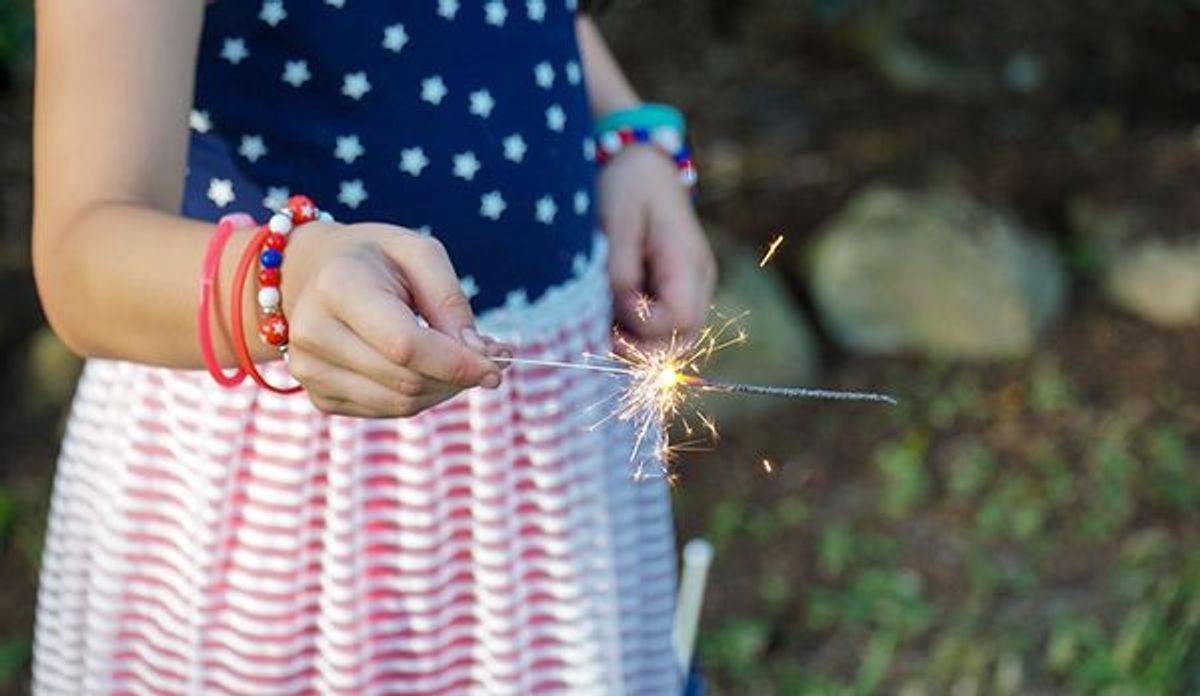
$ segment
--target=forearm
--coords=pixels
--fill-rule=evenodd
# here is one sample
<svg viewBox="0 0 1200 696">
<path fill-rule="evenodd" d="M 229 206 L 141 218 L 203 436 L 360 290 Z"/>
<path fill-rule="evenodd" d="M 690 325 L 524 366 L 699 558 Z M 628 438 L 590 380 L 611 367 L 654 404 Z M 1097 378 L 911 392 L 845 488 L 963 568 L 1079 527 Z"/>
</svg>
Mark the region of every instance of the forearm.
<svg viewBox="0 0 1200 696">
<path fill-rule="evenodd" d="M 593 20 L 588 15 L 581 15 L 577 22 L 577 34 L 592 111 L 598 117 L 620 109 L 635 106 L 641 101 L 609 49 Z"/>
<path fill-rule="evenodd" d="M 138 206 L 116 203 L 95 205 L 84 210 L 62 228 L 35 232 L 34 263 L 42 303 L 53 328 L 74 350 L 86 356 L 127 360 L 178 368 L 197 368 L 203 366 L 197 340 L 196 310 L 202 261 L 213 226 Z M 237 259 L 254 232 L 250 229 L 236 231 L 226 245 L 214 294 L 211 322 L 214 346 L 220 364 L 231 367 L 237 361 L 229 347 L 229 295 Z M 272 358 L 272 349 L 251 338 L 248 343 L 255 360 Z M 243 320 L 248 338 L 257 335 L 254 312 L 248 309 Z M 253 280 L 246 283 L 244 305 L 255 308 Z"/>
</svg>

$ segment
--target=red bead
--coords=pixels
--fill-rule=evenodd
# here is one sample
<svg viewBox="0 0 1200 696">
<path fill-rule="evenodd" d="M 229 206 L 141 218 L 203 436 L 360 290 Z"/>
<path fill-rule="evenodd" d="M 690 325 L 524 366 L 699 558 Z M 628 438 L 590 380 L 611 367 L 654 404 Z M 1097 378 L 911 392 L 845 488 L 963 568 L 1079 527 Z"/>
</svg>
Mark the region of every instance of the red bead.
<svg viewBox="0 0 1200 696">
<path fill-rule="evenodd" d="M 276 287 L 280 285 L 281 279 L 281 273 L 279 268 L 267 268 L 260 270 L 258 276 L 260 285 L 266 287 Z"/>
<path fill-rule="evenodd" d="M 270 233 L 264 241 L 264 248 L 274 249 L 280 251 L 281 251 L 287 246 L 287 238 L 285 235 L 277 233 Z"/>
<path fill-rule="evenodd" d="M 287 208 L 291 212 L 294 225 L 298 226 L 316 219 L 318 213 L 315 205 L 311 199 L 306 196 L 300 195 L 294 195 L 288 199 Z"/>
<path fill-rule="evenodd" d="M 272 314 L 267 316 L 260 322 L 259 329 L 260 336 L 265 343 L 274 346 L 281 346 L 288 343 L 289 333 L 289 328 L 286 320 L 281 314 Z"/>
<path fill-rule="evenodd" d="M 596 159 L 598 164 L 603 165 L 609 160 L 610 156 L 607 152 L 602 149 L 597 149 L 596 154 Z"/>
<path fill-rule="evenodd" d="M 622 144 L 629 145 L 635 141 L 635 135 L 631 129 L 620 129 L 618 132 L 618 136 Z"/>
</svg>

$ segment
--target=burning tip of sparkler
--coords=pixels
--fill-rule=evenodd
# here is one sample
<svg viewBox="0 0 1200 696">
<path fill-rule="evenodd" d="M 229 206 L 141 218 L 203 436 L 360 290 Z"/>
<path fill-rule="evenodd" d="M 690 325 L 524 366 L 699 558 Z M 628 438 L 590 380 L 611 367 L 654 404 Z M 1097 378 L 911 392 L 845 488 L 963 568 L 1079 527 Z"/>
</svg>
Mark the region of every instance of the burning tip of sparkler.
<svg viewBox="0 0 1200 696">
<path fill-rule="evenodd" d="M 769 459 L 764 458 L 762 461 L 762 466 L 764 470 L 767 474 L 772 474 L 774 471 L 773 466 Z"/>
</svg>

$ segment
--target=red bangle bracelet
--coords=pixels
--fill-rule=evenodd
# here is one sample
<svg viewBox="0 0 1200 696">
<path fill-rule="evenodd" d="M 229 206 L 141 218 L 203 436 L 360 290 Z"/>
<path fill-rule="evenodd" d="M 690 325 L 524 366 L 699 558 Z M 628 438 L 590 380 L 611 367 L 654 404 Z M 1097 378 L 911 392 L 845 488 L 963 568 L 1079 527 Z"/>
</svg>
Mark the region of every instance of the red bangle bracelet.
<svg viewBox="0 0 1200 696">
<path fill-rule="evenodd" d="M 243 252 L 235 272 L 230 303 L 231 309 L 231 324 L 235 351 L 238 357 L 241 368 L 261 387 L 275 393 L 287 395 L 300 392 L 303 387 L 298 384 L 291 387 L 282 388 L 269 384 L 255 366 L 247 345 L 243 320 L 244 295 L 245 285 L 250 268 L 257 258 L 265 240 L 271 232 L 268 226 L 264 225 L 249 242 Z"/>
<path fill-rule="evenodd" d="M 201 355 L 206 368 L 215 381 L 222 386 L 231 388 L 241 384 L 246 376 L 245 371 L 239 368 L 230 375 L 225 374 L 218 364 L 213 346 L 210 316 L 217 275 L 224 247 L 235 228 L 254 225 L 254 219 L 244 213 L 234 213 L 221 218 L 207 245 L 202 268 L 197 318 L 198 336 Z"/>
</svg>

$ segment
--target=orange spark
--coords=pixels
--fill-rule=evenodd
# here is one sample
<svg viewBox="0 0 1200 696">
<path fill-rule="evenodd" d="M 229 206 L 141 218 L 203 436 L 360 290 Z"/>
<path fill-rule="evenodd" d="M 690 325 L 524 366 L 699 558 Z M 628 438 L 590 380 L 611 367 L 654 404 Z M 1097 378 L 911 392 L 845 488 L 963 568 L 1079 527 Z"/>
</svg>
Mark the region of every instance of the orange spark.
<svg viewBox="0 0 1200 696">
<path fill-rule="evenodd" d="M 776 253 L 778 249 L 784 241 L 784 235 L 779 235 L 772 241 L 763 257 L 761 259 L 759 264 L 760 268 L 764 267 Z"/>
</svg>

